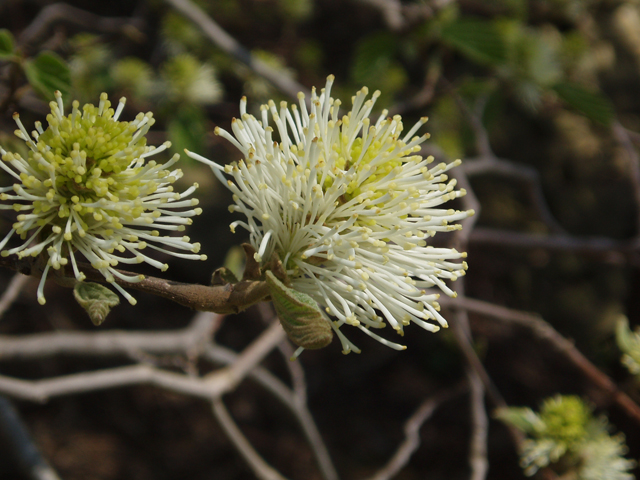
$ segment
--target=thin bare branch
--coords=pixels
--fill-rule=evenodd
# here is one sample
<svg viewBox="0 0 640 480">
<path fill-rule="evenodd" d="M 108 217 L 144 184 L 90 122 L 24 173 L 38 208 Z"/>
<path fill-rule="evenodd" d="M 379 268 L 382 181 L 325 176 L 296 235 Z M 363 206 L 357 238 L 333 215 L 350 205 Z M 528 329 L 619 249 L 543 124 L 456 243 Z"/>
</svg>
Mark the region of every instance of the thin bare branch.
<svg viewBox="0 0 640 480">
<path fill-rule="evenodd" d="M 296 401 L 302 404 L 306 404 L 307 398 L 307 388 L 304 371 L 300 361 L 293 361 L 289 360 L 294 356 L 295 350 L 288 339 L 285 339 L 277 346 L 284 358 L 291 378 L 292 388 L 295 395 Z"/>
<path fill-rule="evenodd" d="M 261 480 L 287 480 L 280 473 L 265 462 L 242 433 L 233 420 L 220 398 L 212 401 L 212 409 L 214 414 L 220 425 L 239 452 L 250 466 L 256 476 Z"/>
<path fill-rule="evenodd" d="M 400 0 L 357 0 L 361 3 L 366 4 L 380 11 L 387 26 L 392 30 L 397 31 L 402 29 L 405 24 L 405 20 L 402 14 L 402 5 Z"/>
<path fill-rule="evenodd" d="M 261 367 L 257 367 L 249 373 L 249 377 L 257 382 L 270 392 L 292 411 L 299 423 L 315 456 L 324 480 L 338 480 L 338 476 L 327 449 L 306 404 L 300 401 L 296 394 L 271 373 Z M 215 363 L 231 364 L 236 361 L 238 354 L 219 345 L 211 345 L 205 352 L 206 356 Z"/>
<path fill-rule="evenodd" d="M 30 277 L 17 273 L 12 278 L 9 284 L 5 290 L 0 298 L 0 319 L 13 303 L 20 293 L 23 287 L 28 281 Z"/>
<path fill-rule="evenodd" d="M 282 329 L 276 322 L 240 355 L 220 346 L 207 345 L 204 350 L 209 357 L 216 361 L 231 365 L 202 379 L 160 370 L 148 365 L 131 366 L 102 371 L 76 374 L 46 380 L 26 381 L 0 376 L 0 390 L 15 397 L 35 401 L 44 401 L 55 396 L 92 391 L 129 385 L 148 384 L 158 386 L 180 393 L 210 400 L 232 390 L 246 374 L 255 379 L 289 407 L 298 420 L 313 450 L 324 478 L 330 480 L 338 479 L 329 455 L 305 402 L 267 371 L 255 365 L 283 339 Z M 58 332 L 17 337 L 0 337 L 1 360 L 43 358 L 58 354 L 88 355 L 93 356 L 121 355 L 134 356 L 139 352 L 155 354 L 184 353 L 196 348 L 201 349 L 198 344 L 209 339 L 211 331 L 219 321 L 220 315 L 209 313 L 197 314 L 190 326 L 176 332 L 104 332 L 94 333 Z"/>
<path fill-rule="evenodd" d="M 31 480 L 61 480 L 58 475 L 43 457 L 38 448 L 33 441 L 26 427 L 21 420 L 17 412 L 9 400 L 0 395 L 0 436 L 4 437 L 5 444 L 8 448 L 8 453 L 13 457 L 25 476 Z"/>
<path fill-rule="evenodd" d="M 158 386 L 175 392 L 211 400 L 234 389 L 237 385 L 285 336 L 279 324 L 275 322 L 242 353 L 230 367 L 215 371 L 203 378 L 194 377 L 161 370 L 145 364 L 67 375 L 54 378 L 32 381 L 17 379 L 0 375 L 0 392 L 18 398 L 34 401 L 43 402 L 53 397 L 71 394 L 142 384 Z"/>
<path fill-rule="evenodd" d="M 434 97 L 436 86 L 440 78 L 442 71 L 442 66 L 439 58 L 431 61 L 426 73 L 422 88 L 414 95 L 406 101 L 398 103 L 390 108 L 390 115 L 403 115 L 411 111 L 421 110 L 431 103 Z"/>
<path fill-rule="evenodd" d="M 625 128 L 625 131 L 630 141 L 637 146 L 640 146 L 640 133 Z"/>
<path fill-rule="evenodd" d="M 526 233 L 483 227 L 477 227 L 470 233 L 469 241 L 475 245 L 494 245 L 502 248 L 506 247 L 519 248 L 541 248 L 556 251 L 569 251 L 573 253 L 596 255 L 608 263 L 624 265 L 640 265 L 640 243 L 636 239 L 629 241 L 620 241 L 604 237 L 579 237 L 558 233 L 542 234 Z"/>
<path fill-rule="evenodd" d="M 35 43 L 44 37 L 52 26 L 61 22 L 77 26 L 90 31 L 95 32 L 126 34 L 130 36 L 141 37 L 140 30 L 144 27 L 144 23 L 141 19 L 124 17 L 105 17 L 77 8 L 65 3 L 54 3 L 43 8 L 31 23 L 21 34 L 18 40 L 20 44 L 31 44 Z"/>
<path fill-rule="evenodd" d="M 390 30 L 396 31 L 400 31 L 430 18 L 440 9 L 451 3 L 454 0 L 436 0 L 428 3 L 423 1 L 419 3 L 405 5 L 399 0 L 357 0 L 361 3 L 366 4 L 380 11 L 385 22 Z"/>
<path fill-rule="evenodd" d="M 207 312 L 203 312 L 196 315 L 189 326 L 180 330 L 141 332 L 109 331 L 87 332 L 59 331 L 19 336 L 0 335 L 0 361 L 42 359 L 57 355 L 116 356 L 120 355 L 128 357 L 136 356 L 140 352 L 155 355 L 163 354 L 186 353 L 199 348 L 202 342 L 207 343 L 211 336 L 211 332 L 220 321 L 221 315 Z"/>
<path fill-rule="evenodd" d="M 444 307 L 454 309 L 464 309 L 470 312 L 477 313 L 487 317 L 524 327 L 538 338 L 552 346 L 554 350 L 560 354 L 578 369 L 596 387 L 606 394 L 606 398 L 620 408 L 635 421 L 640 425 L 640 407 L 626 394 L 619 389 L 613 380 L 601 371 L 582 354 L 571 341 L 567 340 L 549 324 L 537 315 L 507 308 L 479 300 L 463 297 L 452 299 L 441 297 L 439 301 Z"/>
<path fill-rule="evenodd" d="M 440 393 L 423 401 L 421 404 L 405 423 L 403 428 L 405 437 L 394 454 L 384 467 L 367 480 L 389 480 L 399 473 L 401 469 L 407 465 L 411 457 L 420 445 L 420 436 L 419 432 L 422 426 L 432 415 L 437 408 L 446 401 L 463 392 L 466 387 L 457 387 L 457 388 Z"/>
<path fill-rule="evenodd" d="M 23 380 L 0 375 L 0 393 L 19 399 L 37 402 L 45 402 L 54 397 L 83 393 L 135 385 L 152 385 L 160 387 L 179 393 L 209 400 L 224 392 L 224 382 L 220 381 L 216 383 L 210 381 L 205 383 L 199 379 L 191 378 L 181 374 L 159 370 L 148 365 L 143 364 L 96 371 L 73 374 L 42 380 Z"/>
<path fill-rule="evenodd" d="M 454 97 L 461 111 L 465 114 L 474 133 L 476 138 L 476 148 L 479 156 L 491 158 L 495 156 L 491 147 L 488 133 L 482 121 L 483 112 L 486 104 L 487 98 L 486 96 L 479 98 L 473 110 L 469 108 L 463 99 L 453 90 Z"/>
<path fill-rule="evenodd" d="M 230 367 L 221 370 L 215 371 L 205 377 L 205 381 L 211 380 L 217 382 L 220 377 L 225 377 L 225 391 L 231 391 L 245 378 L 250 371 L 264 359 L 286 336 L 283 329 L 278 321 L 274 321 L 264 332 L 247 347 L 243 351 L 236 359 Z"/>
<path fill-rule="evenodd" d="M 640 157 L 632 142 L 631 138 L 627 130 L 617 121 L 612 123 L 612 131 L 615 137 L 623 147 L 627 153 L 630 176 L 629 176 L 631 184 L 633 188 L 636 205 L 637 214 L 636 221 L 636 231 L 640 236 Z"/>
<path fill-rule="evenodd" d="M 217 45 L 221 50 L 245 64 L 257 74 L 265 78 L 281 91 L 295 100 L 299 91 L 308 96 L 309 90 L 288 76 L 277 70 L 255 57 L 235 39 L 225 31 L 199 7 L 189 0 L 165 0 L 178 11 L 199 27 L 211 41 Z"/>
<path fill-rule="evenodd" d="M 484 403 L 484 387 L 482 381 L 476 372 L 468 368 L 467 375 L 470 387 L 470 397 L 471 421 L 472 429 L 469 450 L 469 462 L 471 469 L 470 480 L 485 480 L 489 466 L 487 454 L 488 450 L 487 444 L 488 438 L 488 418 Z"/>
<path fill-rule="evenodd" d="M 559 233 L 564 233 L 565 231 L 552 214 L 548 206 L 541 186 L 538 172 L 534 169 L 526 165 L 518 165 L 509 160 L 498 158 L 492 154 L 473 158 L 465 159 L 459 168 L 463 169 L 468 176 L 487 174 L 494 174 L 520 180 L 527 183 L 529 198 L 542 220 L 549 228 L 552 232 Z"/>
</svg>

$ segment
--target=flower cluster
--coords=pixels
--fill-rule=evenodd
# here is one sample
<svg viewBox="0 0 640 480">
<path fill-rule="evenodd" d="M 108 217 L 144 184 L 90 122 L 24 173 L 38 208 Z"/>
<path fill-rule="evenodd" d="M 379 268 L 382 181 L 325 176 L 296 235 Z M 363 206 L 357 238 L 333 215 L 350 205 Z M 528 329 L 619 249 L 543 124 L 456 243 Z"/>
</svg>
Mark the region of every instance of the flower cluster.
<svg viewBox="0 0 640 480">
<path fill-rule="evenodd" d="M 527 435 L 521 445 L 520 456 L 525 475 L 532 476 L 541 468 L 549 467 L 554 470 L 562 472 L 562 478 L 575 478 L 583 480 L 631 480 L 635 478 L 629 471 L 636 467 L 636 462 L 623 457 L 628 451 L 623 434 L 610 435 L 611 426 L 605 416 L 595 417 L 591 407 L 578 397 L 558 395 L 545 399 L 538 413 L 529 408 L 512 407 L 499 409 L 496 414 L 498 418 L 512 425 Z"/>
<path fill-rule="evenodd" d="M 405 134 L 400 115 L 388 119 L 386 110 L 374 121 L 369 118 L 379 91 L 369 100 L 366 86 L 352 98 L 353 106 L 347 114 L 339 117 L 340 100 L 331 98 L 330 92 L 334 78 L 330 76 L 319 96 L 313 89 L 308 109 L 303 94 L 299 94 L 299 107 L 282 102 L 279 110 L 273 101 L 261 107 L 260 120 L 247 113 L 245 97 L 240 102 L 241 118 L 232 120 L 233 135 L 219 128 L 215 131 L 240 150 L 244 159 L 223 167 L 189 151 L 191 157 L 208 164 L 216 175 L 233 193 L 234 204 L 229 209 L 246 215 L 246 221 L 232 222 L 231 229 L 241 226 L 249 231 L 257 261 L 269 260 L 274 251 L 282 260 L 294 289 L 312 296 L 336 320 L 331 323 L 342 344 L 344 352 L 359 351 L 338 329 L 345 323 L 354 326 L 392 348 L 406 348 L 376 335 L 372 330 L 385 327 L 385 321 L 402 336 L 405 326 L 414 323 L 433 333 L 448 324 L 439 312 L 438 294 L 430 289 L 435 286 L 450 296 L 456 295 L 444 282 L 464 275 L 467 263 L 454 261 L 467 256 L 453 249 L 428 246 L 427 240 L 438 232 L 457 230 L 461 226 L 453 223 L 474 213 L 436 207 L 465 194 L 464 190 L 455 191 L 456 181 L 448 178 L 446 172 L 460 161 L 432 166 L 433 158 L 419 156 L 420 145 L 429 135 L 414 136 L 427 120 L 423 118 Z"/>
<path fill-rule="evenodd" d="M 70 262 L 76 279 L 81 282 L 86 277 L 78 268 L 76 254 L 80 253 L 134 305 L 135 299 L 114 282 L 116 277 L 129 282 L 139 281 L 143 276 L 126 276 L 114 268 L 120 263 L 132 264 L 146 262 L 164 271 L 168 266 L 142 253 L 147 247 L 182 258 L 205 259 L 205 255 L 198 255 L 200 244 L 190 242 L 189 237 L 163 236 L 160 231 L 182 231 L 202 209 L 194 207 L 199 200 L 189 198 L 197 187 L 197 183 L 182 193 L 174 192 L 172 184 L 182 176 L 181 170 L 170 168 L 180 159 L 178 154 L 163 165 L 147 158 L 171 146 L 168 142 L 157 148 L 146 145 L 145 135 L 154 121 L 152 113 L 140 114 L 131 122 L 118 121 L 126 100 L 122 98 L 115 112 L 105 93 L 101 95 L 98 107 L 86 103 L 80 112 L 78 102 L 74 100 L 71 112 L 66 117 L 60 92 L 56 92 L 56 101 L 50 102 L 51 112 L 47 117 L 48 127 L 45 131 L 39 121 L 30 136 L 16 113 L 14 118 L 19 128 L 15 133 L 29 148 L 28 159 L 0 148 L 2 159 L 0 167 L 15 179 L 13 186 L 0 188 L 0 200 L 11 201 L 12 205 L 0 205 L 0 209 L 12 209 L 19 213 L 12 229 L 0 243 L 1 250 L 15 233 L 24 241 L 21 245 L 1 252 L 3 256 L 16 254 L 20 257 L 44 255 L 42 278 L 37 292 L 39 304 L 44 304 L 43 287 L 50 268 L 57 270 Z M 166 250 L 166 246 L 179 252 Z"/>
</svg>

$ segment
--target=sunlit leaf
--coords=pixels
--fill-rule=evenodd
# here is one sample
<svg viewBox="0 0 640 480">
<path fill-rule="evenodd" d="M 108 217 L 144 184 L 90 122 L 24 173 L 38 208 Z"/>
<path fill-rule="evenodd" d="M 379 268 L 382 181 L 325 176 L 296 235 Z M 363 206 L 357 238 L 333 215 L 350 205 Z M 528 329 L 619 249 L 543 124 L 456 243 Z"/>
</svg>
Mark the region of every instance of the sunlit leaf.
<svg viewBox="0 0 640 480">
<path fill-rule="evenodd" d="M 28 59 L 25 63 L 25 73 L 32 88 L 39 94 L 48 100 L 54 100 L 54 91 L 58 90 L 64 95 L 68 93 L 71 87 L 71 78 L 69 66 L 60 56 L 53 52 L 42 52 L 34 59 Z"/>
<path fill-rule="evenodd" d="M 489 65 L 495 65 L 504 63 L 507 59 L 507 51 L 505 42 L 500 31 L 494 23 L 484 20 L 469 18 L 461 18 L 442 26 L 440 34 L 444 42 L 472 60 L 478 63 Z"/>
</svg>

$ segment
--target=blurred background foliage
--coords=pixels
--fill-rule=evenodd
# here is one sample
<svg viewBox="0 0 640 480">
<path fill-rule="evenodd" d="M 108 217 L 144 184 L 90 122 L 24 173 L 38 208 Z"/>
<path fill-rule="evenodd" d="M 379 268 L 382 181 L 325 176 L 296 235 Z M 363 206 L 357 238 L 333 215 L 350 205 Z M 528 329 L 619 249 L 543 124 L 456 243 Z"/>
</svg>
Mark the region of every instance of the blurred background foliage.
<svg viewBox="0 0 640 480">
<path fill-rule="evenodd" d="M 470 118 L 477 115 L 496 155 L 535 172 L 555 223 L 549 224 L 531 202 L 522 182 L 508 175 L 484 174 L 472 177 L 472 187 L 482 206 L 477 225 L 500 232 L 543 234 L 562 232 L 577 236 L 632 242 L 639 237 L 638 206 L 628 152 L 612 131 L 622 127 L 632 142 L 640 140 L 640 2 L 633 0 L 428 0 L 376 2 L 355 0 L 197 0 L 197 4 L 256 58 L 306 87 L 323 85 L 328 74 L 337 75 L 333 95 L 347 101 L 363 85 L 383 91 L 375 109 L 403 114 L 405 126 L 428 114 L 432 141 L 447 157 L 471 160 L 483 154 Z M 59 19 L 34 30 L 35 18 L 54 3 L 46 0 L 3 0 L 0 7 L 0 145 L 17 152 L 25 147 L 12 139 L 12 112 L 19 111 L 26 126 L 41 118 L 54 89 L 63 91 L 66 101 L 96 102 L 104 90 L 114 102 L 121 96 L 127 96 L 126 115 L 151 110 L 158 121 L 148 138 L 155 146 L 170 139 L 174 153 L 187 148 L 224 163 L 239 156 L 230 145 L 212 134 L 216 125 L 228 130 L 241 96 L 246 95 L 253 114 L 268 100 L 292 100 L 238 59 L 228 55 L 163 0 L 68 1 L 90 15 Z M 467 295 L 502 305 L 540 313 L 608 373 L 625 383 L 638 400 L 638 386 L 621 366 L 613 332 L 618 319 L 625 314 L 632 326 L 640 324 L 640 303 L 637 246 L 629 253 L 515 248 L 475 241 L 470 237 Z M 412 330 L 405 356 L 392 354 L 363 338 L 355 339 L 365 347 L 362 357 L 342 359 L 336 347 L 302 356 L 312 374 L 310 398 L 337 375 L 337 387 L 361 389 L 350 398 L 352 405 L 367 404 L 366 394 L 401 403 L 460 376 L 462 369 L 455 342 L 447 332 L 434 336 Z M 510 404 L 535 406 L 556 392 L 586 395 L 589 389 L 567 368 L 520 331 L 500 331 L 480 321 L 477 347 L 501 392 Z M 182 155 L 188 183 L 197 179 L 205 212 L 190 232 L 211 259 L 204 270 L 168 259 L 170 275 L 179 280 L 205 282 L 232 245 L 243 240 L 228 234 L 227 193 L 217 187 L 209 170 Z M 336 418 L 318 402 L 318 419 L 350 435 L 328 434 L 334 451 L 346 448 L 354 458 L 337 457 L 348 473 L 365 471 L 391 443 L 369 432 L 387 430 L 389 425 L 358 424 L 374 407 L 346 408 Z M 404 478 L 464 478 L 463 470 L 452 472 L 450 463 L 438 465 L 437 450 L 414 462 Z M 174 325 L 171 321 L 142 321 L 140 311 L 161 312 L 165 305 L 143 300 L 135 311 L 125 306 L 112 325 L 151 329 Z M 519 478 L 514 454 L 491 453 L 492 478 Z M 225 326 L 221 334 L 231 345 L 249 340 L 249 333 Z M 640 458 L 640 435 L 637 428 L 626 431 L 633 458 Z M 365 373 L 389 380 L 376 387 L 364 383 Z M 455 444 L 464 451 L 465 440 L 444 437 L 440 449 Z M 397 401 L 374 389 L 387 385 L 390 392 L 409 396 Z M 509 451 L 503 432 L 494 442 L 498 452 Z M 27 328 L 17 320 L 0 325 L 2 331 Z M 340 391 L 323 392 L 336 404 L 344 403 Z M 614 412 L 612 422 L 624 431 L 625 417 Z M 118 478 L 107 475 L 75 478 Z M 109 26 L 95 19 L 111 19 Z"/>
</svg>

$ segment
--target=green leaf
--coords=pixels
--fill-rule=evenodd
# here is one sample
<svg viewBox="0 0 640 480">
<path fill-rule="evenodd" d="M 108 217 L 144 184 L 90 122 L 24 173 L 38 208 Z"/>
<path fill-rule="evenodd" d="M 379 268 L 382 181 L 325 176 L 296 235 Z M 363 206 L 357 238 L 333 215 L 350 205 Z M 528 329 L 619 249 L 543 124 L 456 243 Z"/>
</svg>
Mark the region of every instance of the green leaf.
<svg viewBox="0 0 640 480">
<path fill-rule="evenodd" d="M 628 325 L 627 317 L 621 316 L 616 327 L 616 342 L 619 348 L 623 353 L 622 362 L 633 375 L 640 375 L 640 331 L 636 330 L 636 332 L 631 331 Z"/>
<path fill-rule="evenodd" d="M 86 311 L 94 325 L 98 326 L 102 324 L 106 318 L 112 307 L 117 306 L 120 302 L 119 297 L 105 286 L 96 283 L 86 282 L 77 282 L 74 287 L 74 296 L 76 300 Z"/>
<path fill-rule="evenodd" d="M 441 27 L 440 35 L 442 40 L 451 47 L 456 49 L 471 60 L 484 65 L 497 65 L 505 63 L 507 59 L 507 50 L 505 42 L 500 31 L 495 24 L 484 20 L 469 18 L 462 18 L 446 24 Z"/>
<path fill-rule="evenodd" d="M 570 82 L 562 82 L 555 85 L 553 89 L 559 97 L 569 105 L 592 120 L 605 126 L 610 125 L 614 117 L 614 111 L 611 102 L 602 93 L 588 90 L 578 84 Z"/>
<path fill-rule="evenodd" d="M 544 425 L 539 415 L 529 408 L 515 407 L 504 407 L 496 410 L 494 415 L 498 419 L 504 422 L 512 425 L 521 431 L 529 434 L 536 433 L 544 429 Z"/>
<path fill-rule="evenodd" d="M 266 280 L 270 290 L 270 296 L 281 324 L 290 340 L 298 346 L 308 349 L 317 349 L 325 347 L 332 341 L 333 333 L 331 325 L 314 300 L 310 296 L 292 289 L 283 284 L 271 271 L 266 270 Z"/>
<path fill-rule="evenodd" d="M 244 269 L 245 261 L 246 256 L 243 248 L 238 245 L 233 245 L 227 252 L 223 261 L 223 266 L 233 273 L 236 277 L 241 278 Z"/>
<path fill-rule="evenodd" d="M 168 125 L 168 136 L 172 144 L 174 151 L 181 153 L 187 148 L 192 151 L 201 151 L 205 148 L 203 142 L 206 135 L 206 119 L 201 107 L 193 105 L 184 105 L 175 111 Z"/>
<path fill-rule="evenodd" d="M 284 19 L 300 22 L 306 19 L 311 15 L 313 8 L 313 2 L 310 0 L 279 0 L 278 5 L 283 14 Z"/>
<path fill-rule="evenodd" d="M 54 100 L 54 91 L 58 90 L 64 95 L 70 91 L 71 85 L 71 78 L 69 66 L 61 57 L 53 52 L 42 52 L 34 59 L 28 59 L 25 63 L 25 73 L 30 84 L 36 92 L 48 100 Z"/>
<path fill-rule="evenodd" d="M 211 279 L 211 285 L 214 286 L 231 284 L 235 284 L 239 282 L 238 278 L 236 276 L 232 271 L 225 267 L 220 267 L 213 272 Z"/>
<path fill-rule="evenodd" d="M 370 85 L 373 79 L 385 74 L 390 65 L 398 47 L 398 42 L 395 36 L 388 32 L 376 33 L 363 38 L 359 41 L 356 47 L 351 72 L 351 76 L 355 83 Z"/>
<path fill-rule="evenodd" d="M 4 59 L 9 57 L 14 54 L 14 40 L 13 36 L 9 30 L 4 29 L 0 29 L 0 59 Z"/>
</svg>

